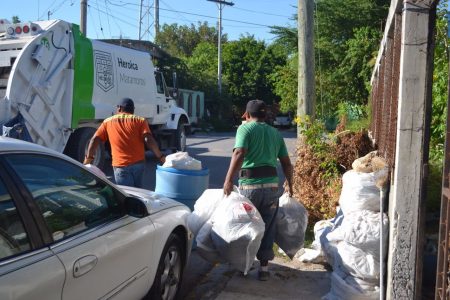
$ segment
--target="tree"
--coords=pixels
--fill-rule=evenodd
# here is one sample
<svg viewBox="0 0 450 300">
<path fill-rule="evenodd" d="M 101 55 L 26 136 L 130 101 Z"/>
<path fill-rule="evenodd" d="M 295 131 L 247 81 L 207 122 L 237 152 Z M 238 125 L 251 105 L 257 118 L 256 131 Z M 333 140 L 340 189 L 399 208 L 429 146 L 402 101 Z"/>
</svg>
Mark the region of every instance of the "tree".
<svg viewBox="0 0 450 300">
<path fill-rule="evenodd" d="M 186 63 L 188 67 L 189 71 L 192 76 L 192 84 L 191 88 L 195 90 L 200 90 L 204 91 L 207 96 L 211 98 L 218 98 L 217 83 L 217 48 L 215 44 L 208 42 L 200 42 L 196 47 L 190 57 L 186 58 Z"/>
<path fill-rule="evenodd" d="M 345 101 L 352 103 L 367 104 L 369 94 L 368 89 L 372 68 L 371 63 L 378 48 L 380 39 L 382 35 L 384 22 L 387 16 L 390 1 L 384 0 L 324 0 L 316 2 L 316 39 L 315 43 L 316 53 L 316 62 L 320 54 L 320 64 L 317 68 L 319 75 L 317 87 L 318 99 L 323 99 L 323 104 L 318 101 L 319 106 L 326 107 L 328 110 L 318 109 L 318 112 L 324 110 L 326 115 L 333 114 L 337 109 L 338 103 Z"/>
<path fill-rule="evenodd" d="M 258 41 L 252 36 L 243 36 L 237 41 L 228 42 L 224 45 L 223 56 L 223 74 L 230 94 L 233 98 L 233 103 L 239 107 L 243 107 L 248 100 L 255 99 L 260 99 L 264 100 L 269 104 L 276 102 L 276 97 L 273 92 L 273 87 L 269 77 L 277 65 L 281 65 L 285 64 L 285 57 L 280 49 L 276 47 L 267 47 L 263 41 Z"/>
<path fill-rule="evenodd" d="M 325 77 L 326 83 L 321 83 L 326 87 L 332 87 L 333 94 L 327 95 L 327 103 L 322 103 L 322 105 L 337 107 L 339 103 L 344 101 L 356 104 L 367 104 L 370 88 L 370 80 L 374 65 L 380 40 L 382 36 L 379 30 L 368 27 L 355 28 L 353 37 L 346 41 L 344 55 L 341 61 L 333 71 L 327 70 Z"/>
<path fill-rule="evenodd" d="M 15 24 L 21 23 L 21 21 L 19 17 L 17 16 L 13 16 L 12 19 L 12 23 Z"/>
<path fill-rule="evenodd" d="M 386 0 L 317 0 L 315 15 L 315 48 L 316 76 L 317 114 L 326 116 L 333 115 L 338 109 L 338 103 L 345 101 L 358 104 L 367 104 L 370 86 L 370 79 L 375 56 L 383 30 L 382 26 L 387 15 L 390 1 Z M 271 78 L 276 88 L 276 92 L 282 99 L 282 106 L 292 107 L 291 96 L 286 96 L 290 87 L 296 80 L 286 76 L 297 76 L 287 64 L 284 68 L 277 68 Z M 289 27 L 272 27 L 272 33 L 276 35 L 275 43 L 284 45 L 289 55 L 298 51 L 297 46 L 297 28 Z"/>
<path fill-rule="evenodd" d="M 202 42 L 206 42 L 217 43 L 218 34 L 215 27 L 210 27 L 207 22 L 198 22 L 197 26 L 193 24 L 189 25 L 168 24 L 164 24 L 155 39 L 155 43 L 172 55 L 179 57 L 184 57 L 191 56 L 193 51 L 198 44 Z M 224 34 L 222 37 L 222 42 L 226 42 L 228 37 Z"/>
<path fill-rule="evenodd" d="M 281 99 L 279 103 L 280 105 L 280 110 L 283 112 L 295 112 L 297 109 L 297 104 L 298 68 L 298 59 L 297 55 L 293 55 L 288 61 L 285 65 L 276 67 L 275 72 L 269 75 L 270 79 L 271 79 L 274 86 L 274 91 L 277 96 Z"/>
</svg>

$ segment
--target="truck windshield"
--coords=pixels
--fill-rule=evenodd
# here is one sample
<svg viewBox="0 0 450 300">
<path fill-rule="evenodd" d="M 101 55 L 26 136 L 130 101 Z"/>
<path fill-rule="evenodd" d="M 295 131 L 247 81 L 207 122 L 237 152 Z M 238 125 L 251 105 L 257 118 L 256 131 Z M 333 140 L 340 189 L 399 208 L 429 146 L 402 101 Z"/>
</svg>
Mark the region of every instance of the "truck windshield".
<svg viewBox="0 0 450 300">
<path fill-rule="evenodd" d="M 167 88 L 164 78 L 163 74 L 160 72 L 155 72 L 155 78 L 156 82 L 157 90 L 158 93 L 163 94 L 167 97 L 169 97 L 168 89 Z"/>
<path fill-rule="evenodd" d="M 155 76 L 157 91 L 157 93 L 162 94 L 164 94 L 164 84 L 162 78 L 162 74 L 158 72 L 155 72 Z"/>
</svg>

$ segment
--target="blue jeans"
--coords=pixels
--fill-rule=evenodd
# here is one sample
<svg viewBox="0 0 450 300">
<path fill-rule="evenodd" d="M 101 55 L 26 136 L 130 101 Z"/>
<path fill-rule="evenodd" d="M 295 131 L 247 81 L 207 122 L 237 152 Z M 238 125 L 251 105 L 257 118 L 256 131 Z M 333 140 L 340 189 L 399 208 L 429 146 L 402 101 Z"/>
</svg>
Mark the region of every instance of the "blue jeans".
<svg viewBox="0 0 450 300">
<path fill-rule="evenodd" d="M 283 192 L 277 188 L 263 188 L 261 189 L 256 189 L 240 190 L 241 194 L 250 200 L 258 210 L 265 224 L 265 232 L 259 249 L 257 255 L 257 259 L 260 261 L 266 261 L 273 260 L 274 257 L 273 246 L 276 230 L 276 217 L 278 209 L 279 198 Z"/>
<path fill-rule="evenodd" d="M 137 163 L 123 167 L 113 167 L 114 172 L 114 176 L 116 184 L 142 188 L 143 184 L 143 177 L 145 162 L 142 161 Z"/>
</svg>

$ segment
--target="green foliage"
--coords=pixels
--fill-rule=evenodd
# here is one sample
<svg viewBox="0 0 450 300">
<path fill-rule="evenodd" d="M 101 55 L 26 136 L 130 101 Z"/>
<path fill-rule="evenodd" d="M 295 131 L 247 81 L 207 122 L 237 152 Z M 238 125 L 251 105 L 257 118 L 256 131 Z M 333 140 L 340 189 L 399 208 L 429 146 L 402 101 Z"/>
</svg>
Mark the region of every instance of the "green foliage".
<svg viewBox="0 0 450 300">
<path fill-rule="evenodd" d="M 327 132 L 324 125 L 322 121 L 316 120 L 312 121 L 308 118 L 299 121 L 300 132 L 303 137 L 305 143 L 311 147 L 314 153 L 321 161 L 320 165 L 320 169 L 323 171 L 321 175 L 322 179 L 333 179 L 340 175 L 338 168 L 337 160 L 334 154 L 332 140 L 328 137 Z"/>
<path fill-rule="evenodd" d="M 17 16 L 13 16 L 12 19 L 12 23 L 15 24 L 21 23 L 21 21 L 19 17 Z"/>
<path fill-rule="evenodd" d="M 252 36 L 241 37 L 238 41 L 229 42 L 224 45 L 223 54 L 223 70 L 224 78 L 228 86 L 228 90 L 233 100 L 233 104 L 243 108 L 247 101 L 253 99 L 261 99 L 265 101 L 269 104 L 274 103 L 276 98 L 273 93 L 273 89 L 269 77 L 269 75 L 276 66 L 285 63 L 285 58 L 280 50 L 275 47 L 267 47 L 263 41 L 258 41 Z"/>
<path fill-rule="evenodd" d="M 367 117 L 367 111 L 366 113 L 367 106 L 363 105 L 360 105 L 348 102 L 342 102 L 338 104 L 338 106 L 337 113 L 339 117 L 346 117 L 348 121 L 355 120 L 360 120 Z"/>
<path fill-rule="evenodd" d="M 269 75 L 269 78 L 272 82 L 274 86 L 274 92 L 277 96 L 281 98 L 280 103 L 280 111 L 285 113 L 289 111 L 297 111 L 298 80 L 298 58 L 297 54 L 288 59 L 288 62 L 284 65 L 275 67 L 275 72 Z"/>
<path fill-rule="evenodd" d="M 161 28 L 155 39 L 155 43 L 167 51 L 172 55 L 178 57 L 184 57 L 191 56 L 195 48 L 199 43 L 204 42 L 217 43 L 218 35 L 217 31 L 215 27 L 210 27 L 207 22 L 198 22 L 197 26 L 193 24 L 190 25 L 164 24 Z M 227 42 L 227 36 L 222 34 L 222 42 Z"/>
<path fill-rule="evenodd" d="M 444 148 L 446 128 L 447 105 L 448 91 L 448 50 L 447 27 L 447 20 L 445 16 L 446 4 L 439 7 L 436 26 L 436 34 L 435 49 L 433 82 L 432 91 L 433 96 L 431 125 L 430 132 L 431 136 L 430 147 L 430 159 L 434 161 L 441 161 L 444 155 Z"/>
<path fill-rule="evenodd" d="M 200 90 L 204 91 L 208 98 L 218 98 L 217 77 L 217 48 L 214 44 L 207 42 L 201 42 L 195 48 L 191 56 L 185 59 L 186 64 L 192 77 L 190 84 L 191 84 L 190 88 L 196 90 Z"/>
<path fill-rule="evenodd" d="M 320 98 L 325 100 L 323 103 L 319 102 L 318 112 L 325 111 L 326 114 L 331 114 L 337 109 L 340 102 L 344 101 L 359 104 L 367 104 L 369 96 L 370 86 L 370 80 L 381 36 L 381 30 L 364 26 L 353 30 L 353 36 L 346 41 L 343 45 L 332 45 L 344 50 L 341 56 L 337 55 L 338 52 L 332 53 L 336 60 L 329 64 L 322 64 L 319 66 L 321 74 L 317 78 L 317 85 L 318 89 L 317 94 L 321 96 Z M 321 51 L 322 58 L 324 49 L 319 48 L 315 51 Z"/>
<path fill-rule="evenodd" d="M 383 30 L 382 26 L 387 16 L 390 0 L 320 0 L 316 2 L 315 17 L 315 45 L 317 112 L 319 117 L 326 118 L 334 115 L 338 108 L 338 104 L 343 101 L 358 104 L 367 104 L 370 87 L 370 78 Z M 273 27 L 271 32 L 277 36 L 274 42 L 284 46 L 290 58 L 285 66 L 276 68 L 270 78 L 275 88 L 275 94 L 281 98 L 281 106 L 287 109 L 287 107 L 296 109 L 297 90 L 294 86 L 297 74 L 292 63 L 292 53 L 298 52 L 297 37 L 297 28 L 289 27 Z"/>
<path fill-rule="evenodd" d="M 277 37 L 274 43 L 275 44 L 281 45 L 289 55 L 290 55 L 294 54 L 298 52 L 298 35 L 297 28 L 291 27 L 272 26 L 274 27 L 271 27 L 270 33 L 276 36 L 278 36 Z"/>
<path fill-rule="evenodd" d="M 447 22 L 446 13 L 448 4 L 445 2 L 438 6 L 436 22 L 436 31 L 434 61 L 434 67 L 432 91 L 433 98 L 432 103 L 432 114 L 430 128 L 430 150 L 429 173 L 427 180 L 427 203 L 426 207 L 428 212 L 436 212 L 440 210 L 442 187 L 442 176 L 444 153 L 445 136 L 446 132 L 448 91 L 448 77 L 449 79 L 448 68 L 449 64 L 448 59 L 448 54 Z"/>
</svg>

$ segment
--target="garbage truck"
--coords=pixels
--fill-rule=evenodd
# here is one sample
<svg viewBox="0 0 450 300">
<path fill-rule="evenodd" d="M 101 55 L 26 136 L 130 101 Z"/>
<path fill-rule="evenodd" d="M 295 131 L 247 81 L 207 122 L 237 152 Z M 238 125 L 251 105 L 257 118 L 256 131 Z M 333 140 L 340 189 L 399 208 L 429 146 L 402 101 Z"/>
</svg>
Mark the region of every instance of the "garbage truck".
<svg viewBox="0 0 450 300">
<path fill-rule="evenodd" d="M 115 113 L 117 103 L 124 97 L 131 98 L 135 104 L 135 113 L 147 120 L 158 143 L 163 150 L 184 151 L 186 146 L 186 133 L 189 129 L 190 123 L 188 115 L 170 95 L 162 73 L 155 70 L 149 53 L 86 38 L 80 31 L 79 26 L 62 20 L 37 21 L 13 24 L 4 19 L 0 19 L 0 128 L 2 134 L 28 140 L 66 154 L 79 161 L 83 160 L 89 141 L 102 121 Z M 102 145 L 96 152 L 94 164 L 102 167 L 107 156 L 107 142 L 106 147 Z"/>
</svg>

